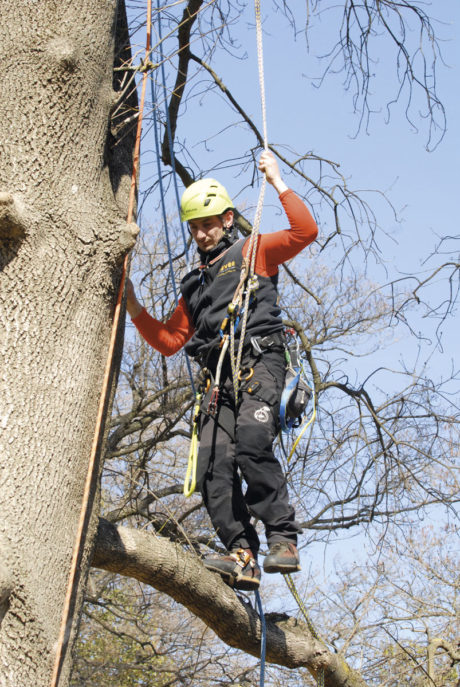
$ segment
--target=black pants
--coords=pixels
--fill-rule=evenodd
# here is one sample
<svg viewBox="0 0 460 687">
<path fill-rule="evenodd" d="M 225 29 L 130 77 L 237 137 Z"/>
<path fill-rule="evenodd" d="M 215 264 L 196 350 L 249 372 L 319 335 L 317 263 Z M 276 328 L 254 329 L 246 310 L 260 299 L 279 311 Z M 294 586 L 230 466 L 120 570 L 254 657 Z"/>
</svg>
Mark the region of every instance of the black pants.
<svg viewBox="0 0 460 687">
<path fill-rule="evenodd" d="M 197 473 L 197 484 L 216 532 L 227 549 L 249 548 L 256 554 L 259 547 L 259 537 L 250 521 L 251 515 L 264 523 L 268 545 L 285 540 L 297 543 L 297 534 L 300 530 L 292 507 L 289 503 L 286 482 L 281 466 L 273 453 L 272 443 L 279 429 L 279 405 L 284 383 L 285 371 L 284 351 L 280 348 L 263 353 L 258 357 L 244 360 L 242 365 L 254 369 L 253 377 L 242 388 L 239 406 L 235 408 L 233 385 L 229 366 L 224 367 L 219 405 L 215 415 L 206 414 L 209 399 L 203 401 Z M 248 488 L 244 494 L 238 468 Z"/>
</svg>

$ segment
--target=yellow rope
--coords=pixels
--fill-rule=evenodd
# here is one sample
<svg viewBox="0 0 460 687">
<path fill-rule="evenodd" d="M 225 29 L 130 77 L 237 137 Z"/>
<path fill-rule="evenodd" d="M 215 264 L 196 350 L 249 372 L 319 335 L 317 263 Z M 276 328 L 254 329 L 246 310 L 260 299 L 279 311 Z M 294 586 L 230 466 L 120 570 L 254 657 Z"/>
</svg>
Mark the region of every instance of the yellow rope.
<svg viewBox="0 0 460 687">
<path fill-rule="evenodd" d="M 183 493 L 186 498 L 190 497 L 194 492 L 196 487 L 196 476 L 198 447 L 198 423 L 202 397 L 202 393 L 197 393 L 196 397 L 196 401 L 193 412 L 193 422 L 192 435 L 190 445 L 187 470 L 183 488 Z"/>
<path fill-rule="evenodd" d="M 299 594 L 290 574 L 284 575 L 286 583 L 300 610 L 306 622 L 310 632 L 314 638 L 324 644 L 324 642 L 318 634 L 309 616 L 305 606 Z M 320 668 L 317 672 L 316 677 L 318 687 L 324 687 L 325 682 L 324 668 Z"/>
</svg>

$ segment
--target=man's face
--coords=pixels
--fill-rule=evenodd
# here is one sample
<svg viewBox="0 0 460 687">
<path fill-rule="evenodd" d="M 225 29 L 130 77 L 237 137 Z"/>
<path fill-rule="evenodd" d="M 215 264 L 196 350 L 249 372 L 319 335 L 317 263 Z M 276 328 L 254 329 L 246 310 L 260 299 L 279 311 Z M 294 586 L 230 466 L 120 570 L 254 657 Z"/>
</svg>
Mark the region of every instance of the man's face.
<svg viewBox="0 0 460 687">
<path fill-rule="evenodd" d="M 201 218 L 196 218 L 189 221 L 189 228 L 192 236 L 201 251 L 206 252 L 213 250 L 221 240 L 223 236 L 225 228 L 231 226 L 233 219 L 233 212 L 229 209 L 222 217 L 218 216 L 213 216 Z"/>
</svg>

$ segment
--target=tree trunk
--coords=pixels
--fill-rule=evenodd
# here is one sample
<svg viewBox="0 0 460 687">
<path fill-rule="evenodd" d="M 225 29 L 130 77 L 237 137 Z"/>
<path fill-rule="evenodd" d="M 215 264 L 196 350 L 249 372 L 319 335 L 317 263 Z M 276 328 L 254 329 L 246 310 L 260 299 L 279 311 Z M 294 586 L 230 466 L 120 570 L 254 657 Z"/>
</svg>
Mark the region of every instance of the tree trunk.
<svg viewBox="0 0 460 687">
<path fill-rule="evenodd" d="M 112 86 L 117 0 L 84 0 L 71 4 L 53 0 L 2 0 L 0 16 L 0 78 L 2 82 L 0 156 L 0 450 L 0 686 L 5 687 L 39 687 L 50 683 L 100 395 L 122 258 L 133 241 L 133 228 L 127 225 L 115 199 L 106 153 L 111 109 L 118 97 Z M 81 599 L 80 590 L 74 598 L 66 639 L 60 686 L 67 684 L 70 648 L 75 631 Z M 86 577 L 97 520 L 92 517 L 88 524 L 76 583 L 79 590 Z"/>
</svg>

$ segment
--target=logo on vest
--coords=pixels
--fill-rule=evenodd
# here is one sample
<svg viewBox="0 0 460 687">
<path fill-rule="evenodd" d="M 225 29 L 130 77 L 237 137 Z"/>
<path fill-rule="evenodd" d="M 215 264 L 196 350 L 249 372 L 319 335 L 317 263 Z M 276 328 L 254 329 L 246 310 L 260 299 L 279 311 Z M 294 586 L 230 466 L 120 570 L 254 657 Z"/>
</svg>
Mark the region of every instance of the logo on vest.
<svg viewBox="0 0 460 687">
<path fill-rule="evenodd" d="M 254 418 L 259 422 L 263 423 L 267 423 L 269 419 L 269 416 L 270 410 L 268 406 L 263 406 L 263 407 L 255 410 L 254 414 Z"/>
<path fill-rule="evenodd" d="M 219 276 L 232 272 L 236 270 L 236 262 L 237 261 L 233 260 L 222 265 L 218 272 L 217 276 Z"/>
</svg>

